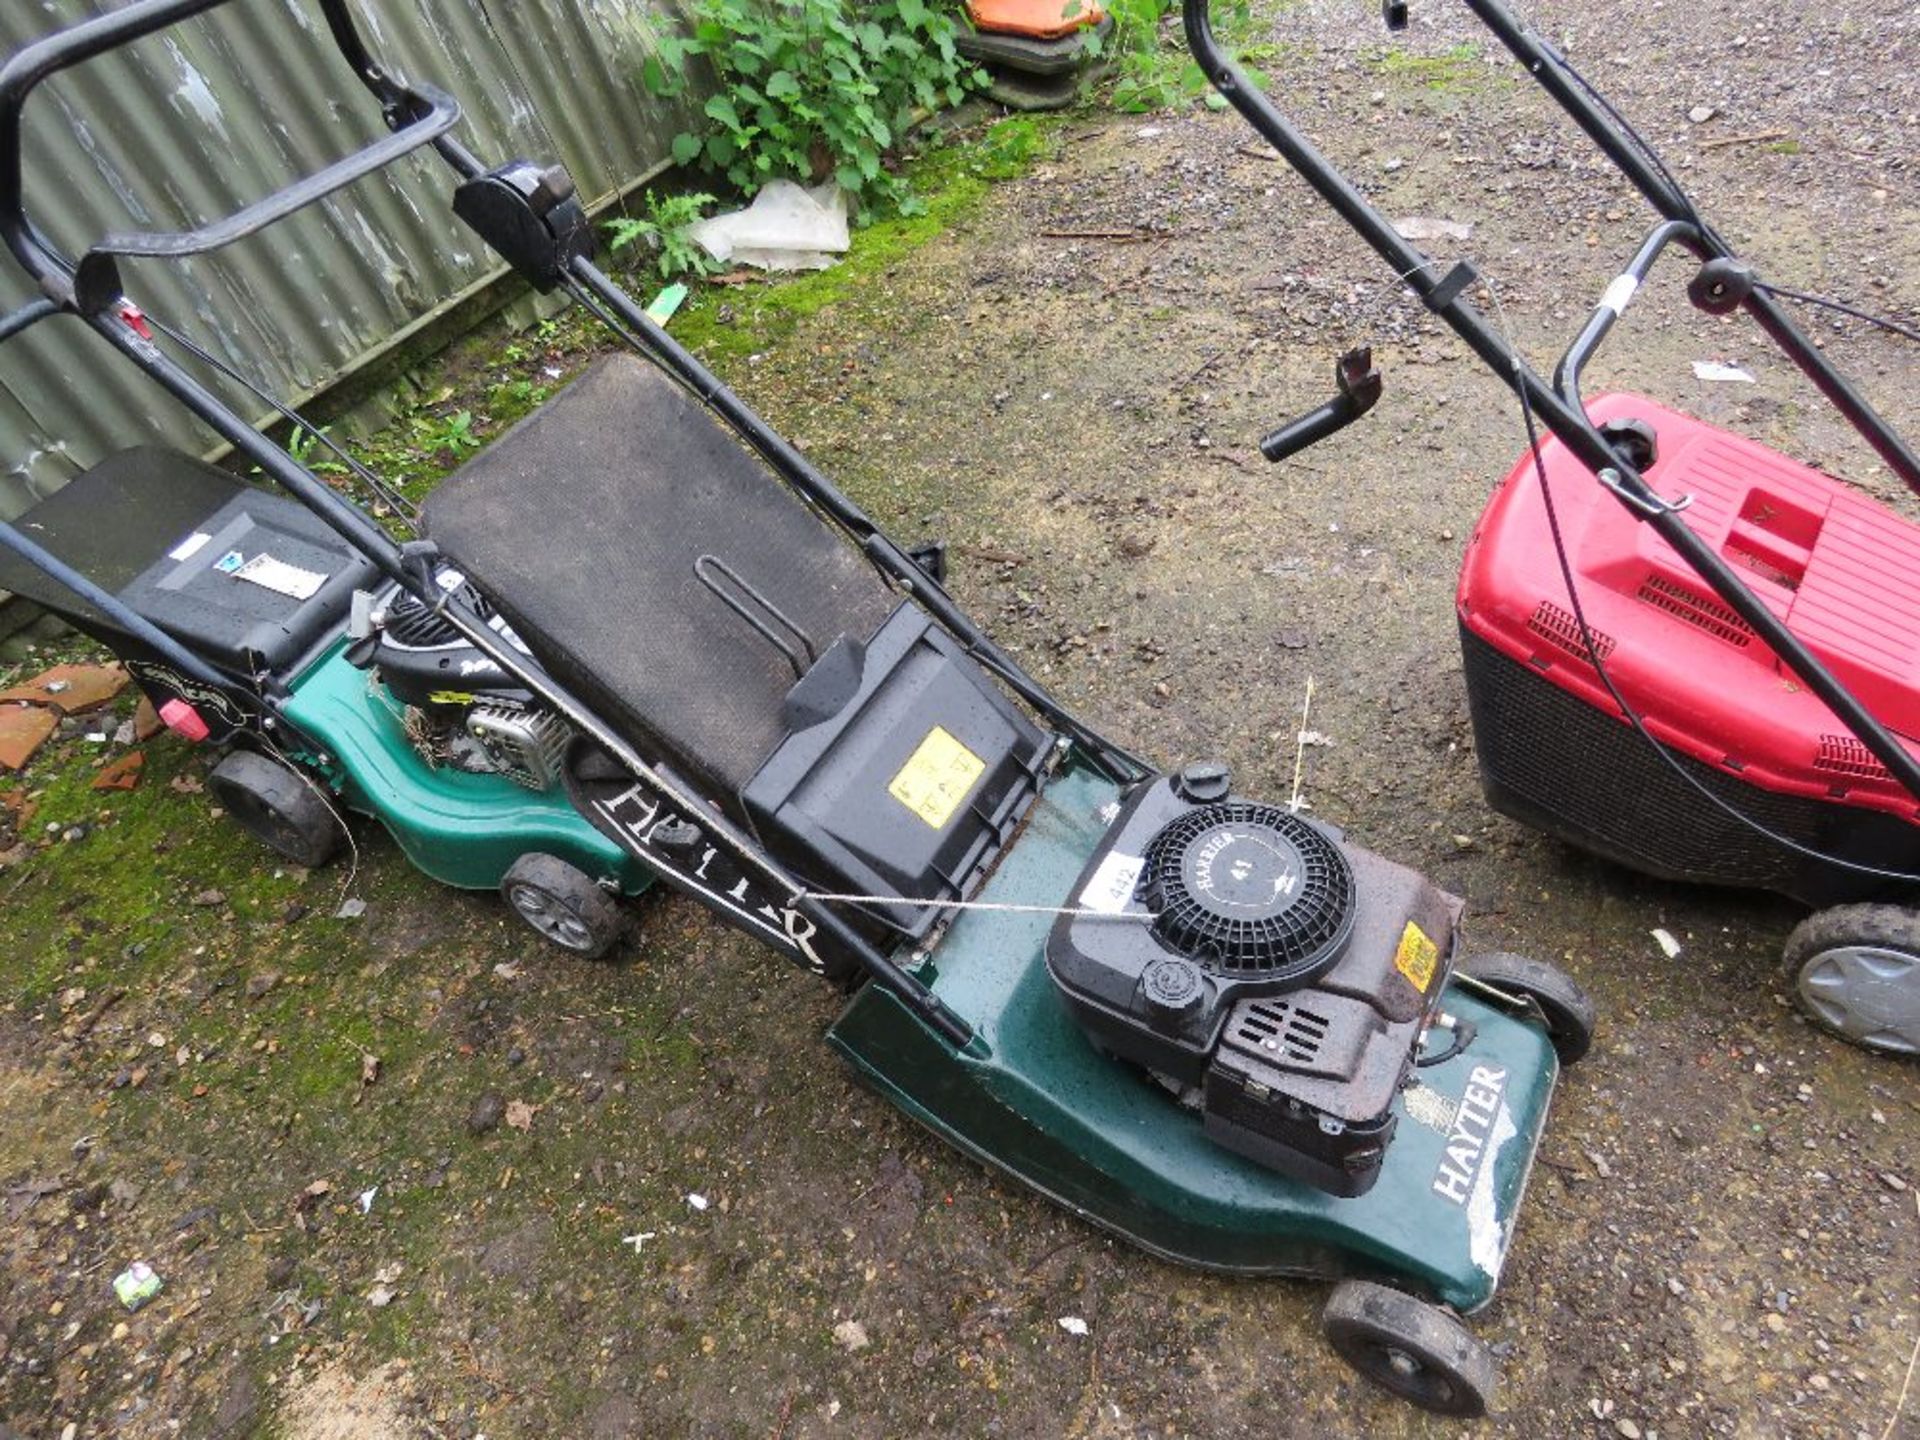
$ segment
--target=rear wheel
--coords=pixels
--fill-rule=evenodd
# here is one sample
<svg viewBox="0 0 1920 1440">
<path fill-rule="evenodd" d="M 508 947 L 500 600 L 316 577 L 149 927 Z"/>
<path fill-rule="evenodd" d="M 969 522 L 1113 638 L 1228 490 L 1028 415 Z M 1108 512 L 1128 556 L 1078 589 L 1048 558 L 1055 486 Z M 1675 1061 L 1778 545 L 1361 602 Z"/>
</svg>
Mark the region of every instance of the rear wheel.
<svg viewBox="0 0 1920 1440">
<path fill-rule="evenodd" d="M 1596 1006 L 1580 985 L 1557 966 L 1507 952 L 1491 952 L 1470 957 L 1460 966 L 1464 974 L 1532 1002 L 1538 1009 L 1561 1066 L 1572 1066 L 1590 1051 L 1596 1022 Z"/>
<path fill-rule="evenodd" d="M 1791 933 L 1784 950 L 1785 969 L 1797 1004 L 1814 1023 L 1845 1040 L 1880 1053 L 1908 1056 L 1920 1055 L 1920 911 L 1884 904 L 1851 904 L 1816 912 Z"/>
<path fill-rule="evenodd" d="M 342 833 L 338 817 L 315 779 L 251 751 L 235 751 L 222 760 L 209 777 L 209 789 L 228 814 L 246 831 L 292 862 L 309 869 L 324 865 L 336 849 Z"/>
<path fill-rule="evenodd" d="M 1323 1333 L 1334 1350 L 1366 1378 L 1423 1409 L 1448 1416 L 1470 1418 L 1486 1414 L 1497 1384 L 1497 1364 L 1490 1350 L 1451 1313 L 1387 1286 L 1365 1281 L 1346 1281 L 1336 1286 L 1322 1313 Z"/>
<path fill-rule="evenodd" d="M 536 852 L 519 857 L 501 883 L 503 897 L 519 917 L 544 938 L 563 949 L 589 959 L 602 957 L 620 937 L 622 917 L 617 900 L 585 873 L 555 856 Z"/>
</svg>

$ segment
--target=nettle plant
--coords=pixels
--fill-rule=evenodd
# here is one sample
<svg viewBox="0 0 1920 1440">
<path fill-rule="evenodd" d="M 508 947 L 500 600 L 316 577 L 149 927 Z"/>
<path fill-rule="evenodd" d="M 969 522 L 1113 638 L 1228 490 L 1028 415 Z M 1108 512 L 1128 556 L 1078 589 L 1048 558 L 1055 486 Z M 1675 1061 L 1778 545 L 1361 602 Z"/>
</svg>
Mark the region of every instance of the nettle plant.
<svg viewBox="0 0 1920 1440">
<path fill-rule="evenodd" d="M 1100 0 L 1114 25 L 1105 39 L 1088 31 L 1086 45 L 1096 56 L 1104 52 L 1111 61 L 1110 104 L 1122 112 L 1137 113 L 1180 107 L 1200 98 L 1210 109 L 1225 109 L 1227 101 L 1210 89 L 1202 68 L 1189 57 L 1179 32 L 1180 13 L 1176 0 Z M 1273 57 L 1274 47 L 1247 43 L 1252 27 L 1248 0 L 1231 0 L 1214 8 L 1215 31 L 1256 84 L 1264 85 L 1267 77 L 1257 62 Z M 1066 0 L 1068 16 L 1081 13 L 1082 0 Z"/>
<path fill-rule="evenodd" d="M 690 230 L 716 198 L 708 193 L 655 195 L 649 190 L 645 195 L 640 216 L 620 216 L 607 221 L 605 227 L 614 253 L 637 249 L 651 252 L 655 268 L 662 280 L 672 280 L 686 273 L 702 278 L 723 268 L 693 239 Z"/>
<path fill-rule="evenodd" d="M 957 54 L 953 20 L 923 0 L 884 0 L 856 7 L 847 0 L 692 0 L 692 34 L 661 38 L 657 55 L 646 60 L 642 78 L 649 91 L 668 98 L 684 91 L 689 60 L 701 56 L 712 68 L 720 88 L 704 105 L 707 128 L 676 135 L 671 153 L 678 164 L 699 163 L 749 195 L 776 178 L 833 179 L 862 200 L 864 211 L 912 213 L 921 208 L 901 178 L 886 167 L 885 160 L 916 112 L 959 103 L 970 86 L 985 85 L 987 76 Z"/>
</svg>

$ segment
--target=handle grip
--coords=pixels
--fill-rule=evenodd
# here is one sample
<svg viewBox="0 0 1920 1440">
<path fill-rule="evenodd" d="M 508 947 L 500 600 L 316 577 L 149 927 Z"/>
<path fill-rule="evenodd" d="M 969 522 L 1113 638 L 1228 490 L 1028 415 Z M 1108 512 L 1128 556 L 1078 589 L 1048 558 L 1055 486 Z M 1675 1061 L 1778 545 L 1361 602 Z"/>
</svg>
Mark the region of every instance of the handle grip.
<svg viewBox="0 0 1920 1440">
<path fill-rule="evenodd" d="M 1380 371 L 1372 365 L 1371 348 L 1362 346 L 1344 353 L 1336 363 L 1337 393 L 1328 402 L 1276 428 L 1258 443 L 1262 454 L 1269 462 L 1277 463 L 1348 426 L 1372 408 L 1384 390 Z"/>
</svg>

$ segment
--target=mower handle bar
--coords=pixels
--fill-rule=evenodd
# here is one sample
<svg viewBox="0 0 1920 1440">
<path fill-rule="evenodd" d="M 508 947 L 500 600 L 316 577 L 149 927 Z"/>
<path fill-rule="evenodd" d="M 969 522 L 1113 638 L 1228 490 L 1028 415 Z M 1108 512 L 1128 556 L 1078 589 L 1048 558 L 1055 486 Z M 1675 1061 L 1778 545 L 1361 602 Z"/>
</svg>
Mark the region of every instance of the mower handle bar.
<svg viewBox="0 0 1920 1440">
<path fill-rule="evenodd" d="M 1652 229 L 1626 268 L 1606 288 L 1587 322 L 1558 362 L 1553 375 L 1553 388 L 1570 407 L 1582 414 L 1586 413 L 1579 386 L 1582 369 L 1617 322 L 1645 280 L 1656 260 L 1669 244 L 1678 242 L 1693 247 L 1700 243 L 1699 229 L 1689 221 L 1667 219 Z"/>
<path fill-rule="evenodd" d="M 140 232 L 109 236 L 92 245 L 77 269 L 58 254 L 24 212 L 23 113 L 26 100 L 37 86 L 58 73 L 227 3 L 231 0 L 140 0 L 125 8 L 46 37 L 15 54 L 0 71 L 0 238 L 43 291 L 65 302 L 73 299 L 74 278 L 118 256 L 180 257 L 214 250 L 261 230 L 411 152 L 439 140 L 461 118 L 460 106 L 451 96 L 427 84 L 401 85 L 371 60 L 343 0 L 318 0 L 337 44 L 362 81 L 375 91 L 386 111 L 389 133 L 318 171 L 282 187 L 226 217 L 186 231 Z M 14 331 L 0 324 L 0 340 Z"/>
<path fill-rule="evenodd" d="M 1688 526 L 1677 509 L 1649 486 L 1621 447 L 1600 432 L 1577 402 L 1578 368 L 1619 316 L 1618 290 L 1604 300 L 1562 362 L 1560 380 L 1572 394 L 1546 384 L 1505 337 L 1464 296 L 1480 277 L 1472 265 L 1462 260 L 1444 273 L 1399 231 L 1240 69 L 1212 34 L 1209 0 L 1183 0 L 1183 22 L 1189 49 L 1214 88 L 1388 264 L 1395 275 L 1456 333 L 1546 427 L 1634 516 L 1650 526 L 1807 686 L 1910 794 L 1920 800 L 1920 763 L 1736 575 L 1721 555 Z M 1465 0 L 1468 5 L 1630 179 L 1666 221 L 1694 221 L 1690 207 L 1574 86 L 1556 59 L 1499 0 Z M 1823 358 L 1761 289 L 1753 286 L 1738 301 L 1910 486 L 1920 493 L 1920 459 Z M 1642 276 L 1666 244 L 1678 240 L 1704 260 L 1735 260 L 1725 240 L 1705 225 L 1689 223 L 1683 229 L 1656 228 L 1628 269 Z"/>
</svg>

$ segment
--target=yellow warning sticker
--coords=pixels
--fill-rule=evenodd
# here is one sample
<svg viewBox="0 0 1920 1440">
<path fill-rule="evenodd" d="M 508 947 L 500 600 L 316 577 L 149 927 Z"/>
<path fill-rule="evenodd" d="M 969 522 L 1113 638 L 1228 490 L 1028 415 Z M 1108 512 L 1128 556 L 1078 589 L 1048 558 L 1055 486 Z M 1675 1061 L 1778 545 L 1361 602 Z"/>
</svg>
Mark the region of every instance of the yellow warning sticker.
<svg viewBox="0 0 1920 1440">
<path fill-rule="evenodd" d="M 430 703 L 442 705 L 461 705 L 473 703 L 476 697 L 473 693 L 449 690 L 438 690 L 430 693 L 429 698 Z"/>
<path fill-rule="evenodd" d="M 932 729 L 888 786 L 889 793 L 935 830 L 943 828 L 985 769 L 985 763 L 939 725 Z"/>
<path fill-rule="evenodd" d="M 1412 983 L 1423 995 L 1434 977 L 1439 954 L 1437 946 L 1416 924 L 1410 921 L 1406 925 L 1399 942 L 1394 961 L 1396 969 Z"/>
</svg>

